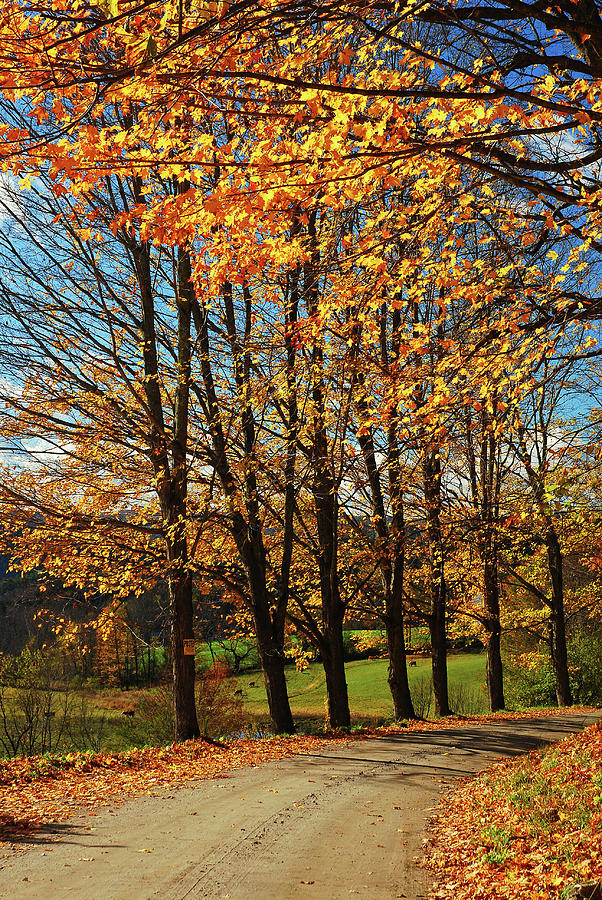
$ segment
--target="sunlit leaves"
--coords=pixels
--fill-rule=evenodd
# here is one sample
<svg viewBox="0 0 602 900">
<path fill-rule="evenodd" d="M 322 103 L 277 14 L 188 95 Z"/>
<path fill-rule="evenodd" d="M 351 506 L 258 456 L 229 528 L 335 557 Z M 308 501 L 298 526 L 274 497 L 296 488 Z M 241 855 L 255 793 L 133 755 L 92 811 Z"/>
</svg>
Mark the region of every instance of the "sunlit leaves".
<svg viewBox="0 0 602 900">
<path fill-rule="evenodd" d="M 197 778 L 226 778 L 235 769 L 318 749 L 325 741 L 309 735 L 291 738 L 274 738 L 266 740 L 235 740 L 221 747 L 200 740 L 162 748 L 148 748 L 118 753 L 70 753 L 65 756 L 30 757 L 0 762 L 0 794 L 2 798 L 2 810 L 0 814 L 0 843 L 6 839 L 14 840 L 44 825 L 50 820 L 55 822 L 85 810 L 91 813 L 100 805 L 118 802 L 122 798 L 175 785 Z"/>
<path fill-rule="evenodd" d="M 602 874 L 599 836 L 602 817 L 599 776 L 602 759 L 602 731 L 596 724 L 578 736 L 566 739 L 554 748 L 533 752 L 521 760 L 500 763 L 445 799 L 445 810 L 436 817 L 434 850 L 429 863 L 435 870 L 437 881 L 434 896 L 441 898 L 497 897 L 512 900 L 525 897 L 544 899 L 558 894 L 575 881 L 596 881 Z"/>
</svg>

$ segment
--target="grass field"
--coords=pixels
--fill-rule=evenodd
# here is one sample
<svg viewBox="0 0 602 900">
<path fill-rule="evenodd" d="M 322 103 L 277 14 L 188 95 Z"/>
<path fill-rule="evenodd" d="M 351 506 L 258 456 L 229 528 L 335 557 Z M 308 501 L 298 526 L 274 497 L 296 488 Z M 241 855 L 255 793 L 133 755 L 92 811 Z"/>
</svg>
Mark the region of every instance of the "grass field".
<svg viewBox="0 0 602 900">
<path fill-rule="evenodd" d="M 53 697 L 51 719 L 40 713 L 37 727 L 41 729 L 45 720 L 47 732 L 64 733 L 55 749 L 53 740 L 48 750 L 86 749 L 84 744 L 96 750 L 122 750 L 136 745 L 169 743 L 171 732 L 169 706 L 170 692 L 167 686 L 148 689 L 124 691 L 113 689 L 71 689 L 67 702 L 59 692 Z M 375 725 L 392 721 L 393 711 L 387 680 L 387 659 L 369 659 L 349 662 L 346 667 L 352 723 L 356 725 Z M 291 666 L 286 669 L 289 695 L 294 718 L 301 730 L 314 731 L 324 726 L 326 719 L 326 697 L 324 671 L 320 663 L 314 663 L 301 673 Z M 485 712 L 487 704 L 484 686 L 485 656 L 481 654 L 451 654 L 448 660 L 451 705 L 455 713 L 470 714 Z M 233 688 L 242 691 L 246 727 L 252 733 L 270 731 L 269 716 L 263 677 L 260 671 L 253 670 L 233 678 Z M 415 665 L 409 668 L 410 686 L 417 713 L 425 717 L 429 711 L 431 668 L 429 658 L 418 658 Z M 4 704 L 10 720 L 13 710 L 19 710 L 18 690 L 3 687 Z M 5 744 L 6 736 L 0 721 L 0 757 L 10 755 Z M 23 745 L 19 753 L 28 753 Z M 62 704 L 68 702 L 68 713 Z"/>
<path fill-rule="evenodd" d="M 387 680 L 387 659 L 373 659 L 346 663 L 346 668 L 351 715 L 354 723 L 374 723 L 392 718 L 393 708 Z M 485 688 L 485 654 L 451 654 L 448 659 L 450 694 L 453 706 L 461 713 L 480 713 L 487 711 L 487 698 Z M 287 682 L 294 719 L 312 725 L 324 722 L 326 703 L 325 679 L 322 665 L 315 663 L 301 673 L 291 667 L 287 669 Z M 244 674 L 237 678 L 238 688 L 242 689 L 246 709 L 253 720 L 260 722 L 268 720 L 267 700 L 261 672 Z M 429 658 L 419 658 L 415 667 L 409 668 L 410 687 L 416 703 L 426 683 L 430 683 L 431 665 Z"/>
<path fill-rule="evenodd" d="M 387 677 L 387 659 L 369 659 L 346 663 L 346 669 L 352 724 L 374 725 L 393 720 L 393 708 Z M 477 714 L 487 712 L 487 697 L 485 687 L 485 654 L 459 653 L 448 656 L 448 665 L 450 696 L 453 710 L 462 714 Z M 326 718 L 326 693 L 324 672 L 320 663 L 314 663 L 300 673 L 292 666 L 287 667 L 286 674 L 291 706 L 295 722 L 304 730 L 314 730 L 323 726 Z M 128 725 L 121 715 L 122 709 L 136 708 L 145 692 L 99 692 L 90 698 L 100 709 L 108 713 L 107 737 L 113 746 L 122 746 L 127 741 Z M 247 721 L 251 729 L 269 730 L 269 714 L 263 677 L 261 671 L 248 671 L 234 678 L 236 689 L 241 689 Z M 430 694 L 431 670 L 430 658 L 425 657 L 416 659 L 416 666 L 408 668 L 410 687 L 417 712 L 422 715 L 428 715 L 427 705 Z"/>
</svg>

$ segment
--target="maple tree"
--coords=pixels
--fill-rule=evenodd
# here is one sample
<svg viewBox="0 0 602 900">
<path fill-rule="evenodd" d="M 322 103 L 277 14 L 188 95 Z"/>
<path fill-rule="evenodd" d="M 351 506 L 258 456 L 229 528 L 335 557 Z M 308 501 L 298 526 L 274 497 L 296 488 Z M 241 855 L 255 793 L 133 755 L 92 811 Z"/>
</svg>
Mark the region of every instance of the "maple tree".
<svg viewBox="0 0 602 900">
<path fill-rule="evenodd" d="M 574 416 L 575 391 L 577 401 L 583 403 L 584 397 L 576 383 L 583 373 L 561 360 L 557 366 L 547 361 L 542 364 L 536 391 L 515 412 L 519 424 L 511 440 L 517 463 L 513 467 L 514 491 L 528 490 L 527 498 L 521 491 L 510 507 L 509 525 L 515 536 L 515 545 L 510 538 L 503 562 L 510 583 L 526 592 L 543 610 L 542 620 L 555 677 L 558 702 L 570 700 L 569 670 L 566 661 L 566 633 L 573 623 L 596 617 L 595 605 L 588 610 L 595 581 L 584 577 L 587 567 L 567 593 L 565 568 L 581 568 L 584 559 L 592 558 L 591 548 L 587 551 L 580 529 L 595 516 L 596 501 L 586 485 L 596 483 L 598 464 L 595 453 L 591 452 L 590 414 Z M 531 554 L 524 553 L 527 546 L 531 548 Z M 531 627 L 536 627 L 536 613 Z"/>
<path fill-rule="evenodd" d="M 567 658 L 562 554 L 558 532 L 548 500 L 550 485 L 548 485 L 550 424 L 549 418 L 544 411 L 544 404 L 538 401 L 536 415 L 535 432 L 529 436 L 534 448 L 528 445 L 527 430 L 523 422 L 519 423 L 517 431 L 517 454 L 525 470 L 537 512 L 541 516 L 548 562 L 549 575 L 551 588 L 549 602 L 550 612 L 549 627 L 551 656 L 556 678 L 556 688 L 559 705 L 571 705 L 572 697 L 569 682 Z M 541 397 L 545 395 L 545 388 L 541 387 Z M 533 454 L 538 459 L 534 465 Z"/>
<path fill-rule="evenodd" d="M 406 542 L 406 529 L 404 511 L 403 455 L 399 439 L 395 400 L 393 400 L 386 425 L 386 440 L 384 452 L 387 470 L 388 499 L 390 506 L 389 515 L 385 506 L 387 492 L 383 483 L 383 472 L 378 463 L 376 424 L 372 421 L 365 372 L 358 365 L 355 374 L 356 435 L 364 465 L 367 491 L 371 502 L 372 521 L 375 533 L 373 552 L 379 562 L 384 598 L 384 614 L 382 618 L 387 636 L 389 663 L 388 679 L 391 690 L 396 719 L 413 718 L 415 714 L 408 683 L 404 623 L 404 585 Z M 379 311 L 381 333 L 380 362 L 385 370 L 395 365 L 398 347 L 401 318 L 398 308 L 389 311 L 388 304 L 383 303 Z M 387 325 L 390 321 L 391 337 L 387 333 Z"/>
<path fill-rule="evenodd" d="M 499 581 L 496 569 L 496 526 L 495 457 L 509 402 L 523 390 L 521 372 L 528 372 L 542 350 L 539 342 L 535 348 L 510 326 L 512 316 L 525 316 L 522 293 L 526 287 L 513 281 L 511 232 L 505 246 L 499 247 L 495 228 L 505 221 L 503 208 L 487 220 L 472 213 L 449 192 L 439 200 L 446 204 L 445 245 L 438 247 L 436 231 L 427 238 L 437 247 L 437 256 L 425 263 L 414 263 L 409 287 L 394 294 L 391 320 L 384 302 L 374 313 L 375 350 L 362 346 L 360 370 L 357 376 L 358 436 L 367 474 L 361 488 L 372 496 L 374 526 L 381 542 L 380 561 L 396 560 L 405 607 L 434 627 L 438 608 L 440 635 L 432 635 L 433 648 L 445 646 L 445 605 L 456 591 L 446 580 L 444 566 L 460 552 L 447 534 L 451 524 L 442 525 L 443 506 L 456 505 L 449 487 L 450 476 L 444 472 L 451 449 L 461 441 L 468 449 L 455 475 L 471 489 L 479 525 L 487 614 L 488 664 L 492 706 L 503 705 L 499 610 Z M 430 580 L 433 602 L 430 613 L 411 600 L 412 574 L 403 582 L 404 558 L 408 551 L 400 545 L 390 559 L 387 548 L 389 523 L 383 507 L 382 473 L 376 461 L 374 438 L 386 426 L 389 434 L 378 437 L 380 454 L 390 459 L 393 445 L 413 461 L 396 490 L 415 494 L 416 469 L 421 466 L 424 497 L 421 512 L 432 562 Z M 473 444 L 478 421 L 482 424 L 481 466 L 483 495 L 480 499 Z M 423 244 L 424 227 L 421 221 L 418 238 L 407 232 L 401 252 L 412 256 Z M 535 266 L 530 266 L 528 291 L 546 293 L 545 279 Z M 444 660 L 437 668 L 443 673 L 439 687 L 441 709 L 445 708 Z M 391 366 L 385 336 L 392 324 L 394 358 Z M 465 263 L 464 274 L 450 277 L 448 264 Z M 367 316 L 362 310 L 359 325 L 354 324 L 356 344 Z M 389 257 L 387 271 L 394 279 L 399 262 Z M 487 302 L 476 303 L 472 292 L 485 294 Z M 446 171 L 446 186 L 453 185 L 454 170 Z M 490 241 L 495 240 L 496 252 L 487 248 Z M 366 377 L 373 366 L 379 375 Z M 377 383 L 386 371 L 384 386 Z M 486 203 L 493 194 L 488 186 Z M 420 518 L 413 527 L 423 528 Z M 472 587 L 480 594 L 483 585 Z"/>
<path fill-rule="evenodd" d="M 498 536 L 500 512 L 500 493 L 503 474 L 499 442 L 488 421 L 488 412 L 483 410 L 480 419 L 480 426 L 477 435 L 473 434 L 471 416 L 468 408 L 466 418 L 466 442 L 468 470 L 470 481 L 470 491 L 477 533 L 477 545 L 483 571 L 484 625 L 487 636 L 487 682 L 491 710 L 503 709 L 505 705 L 503 689 L 501 650 L 500 594 L 499 585 Z M 496 399 L 493 403 L 495 416 Z"/>
<path fill-rule="evenodd" d="M 50 342 L 65 351 L 65 359 L 57 354 L 49 372 L 44 358 L 38 360 L 37 388 L 22 390 L 22 370 L 16 365 L 6 403 L 5 432 L 14 436 L 16 452 L 35 434 L 54 440 L 57 450 L 51 466 L 33 453 L 34 472 L 21 472 L 6 490 L 12 530 L 12 548 L 23 566 L 42 564 L 83 585 L 92 565 L 107 587 L 120 594 L 160 578 L 163 559 L 155 539 L 179 534 L 177 578 L 183 581 L 190 616 L 193 571 L 209 573 L 242 596 L 252 609 L 275 725 L 281 732 L 294 730 L 283 675 L 285 588 L 278 592 L 272 620 L 270 609 L 272 598 L 259 509 L 257 476 L 253 463 L 256 439 L 255 411 L 249 403 L 262 377 L 251 386 L 251 350 L 261 338 L 262 318 L 252 334 L 251 291 L 246 284 L 239 295 L 245 309 L 242 335 L 237 336 L 238 293 L 228 282 L 220 295 L 223 302 L 215 314 L 193 301 L 184 320 L 171 321 L 169 308 L 162 308 L 170 282 L 157 263 L 152 285 L 157 299 L 157 342 L 143 343 L 143 363 L 152 349 L 154 375 L 145 368 L 143 385 L 160 377 L 175 378 L 174 364 L 182 369 L 181 341 L 188 342 L 191 318 L 196 326 L 199 354 L 185 373 L 190 383 L 182 403 L 188 404 L 191 390 L 197 402 L 179 413 L 184 433 L 195 426 L 195 453 L 183 453 L 187 468 L 185 482 L 191 518 L 181 506 L 177 520 L 160 523 L 149 493 L 163 486 L 150 472 L 143 458 L 158 452 L 145 448 L 143 430 L 139 447 L 131 434 L 127 442 L 115 428 L 122 417 L 131 429 L 140 413 L 110 380 L 121 377 L 128 389 L 138 350 L 120 334 L 129 316 L 130 335 L 141 329 L 129 295 L 127 307 L 110 284 L 117 308 L 109 309 L 103 292 L 90 287 L 83 297 L 93 303 L 89 325 L 76 315 L 77 304 L 67 303 L 59 291 L 47 291 L 72 322 L 73 330 L 54 337 L 55 323 L 48 319 L 49 303 L 42 309 L 35 295 L 20 293 L 21 285 L 6 290 L 6 308 L 19 335 L 21 329 L 32 339 L 32 320 L 25 326 L 23 309 L 29 307 L 45 318 L 44 349 Z M 70 338 L 79 350 L 96 357 L 85 383 L 71 365 Z M 237 547 L 246 571 L 247 592 L 220 561 Z M 172 406 L 173 424 L 177 425 L 178 395 L 166 380 L 152 399 Z M 56 419 L 56 379 L 64 380 L 69 400 L 61 400 L 62 419 Z M 109 347 L 105 381 L 99 386 L 98 354 Z M 211 500 L 215 480 L 222 486 L 225 503 Z M 177 282 L 184 256 L 170 254 Z M 61 473 L 63 504 L 58 502 L 54 478 Z M 241 407 L 240 442 L 231 433 Z M 47 389 L 46 406 L 42 408 L 39 392 L 42 376 Z M 159 430 L 166 440 L 171 423 L 165 414 Z M 148 404 L 141 413 L 154 419 L 161 410 Z M 101 322 L 110 333 L 106 345 L 98 337 Z M 35 509 L 43 517 L 30 528 L 27 519 Z M 110 423 L 103 417 L 102 390 L 106 393 Z M 105 278 L 92 258 L 91 275 Z M 88 481 L 97 468 L 103 477 L 98 483 Z M 233 373 L 234 407 L 228 404 Z M 76 495 L 71 497 L 64 486 L 68 478 Z M 172 603 L 172 627 L 180 617 Z M 141 535 L 138 545 L 123 535 Z M 81 436 L 83 420 L 92 429 Z M 47 478 L 42 485 L 39 472 L 45 467 Z M 225 526 L 231 534 L 230 546 L 223 533 Z M 292 503 L 291 482 L 285 507 Z M 201 484 L 210 485 L 204 499 Z M 83 499 L 79 496 L 83 481 L 86 485 Z M 207 477 L 207 468 L 214 468 L 214 476 Z M 212 329 L 217 346 L 209 342 Z M 212 528 L 207 539 L 202 529 Z M 186 679 L 193 683 L 193 668 Z M 68 440 L 70 452 L 62 450 Z M 97 211 L 100 199 L 93 199 Z"/>
<path fill-rule="evenodd" d="M 14 540 L 10 546 L 27 568 L 43 567 L 84 588 L 91 565 L 101 575 L 96 585 L 122 596 L 140 587 L 140 573 L 148 585 L 166 572 L 170 595 L 177 734 L 190 737 L 196 732 L 193 689 L 194 657 L 184 657 L 183 639 L 192 639 L 192 578 L 187 563 L 189 538 L 186 529 L 188 410 L 190 366 L 189 305 L 186 298 L 188 272 L 185 253 L 173 252 L 161 288 L 171 293 L 172 305 L 154 292 L 162 262 L 147 243 L 123 232 L 108 238 L 104 259 L 97 258 L 78 219 L 87 204 L 101 230 L 103 214 L 113 219 L 117 204 L 135 202 L 141 184 L 115 177 L 100 194 L 69 206 L 41 188 L 26 220 L 17 215 L 17 226 L 6 236 L 5 253 L 13 258 L 3 286 L 3 305 L 8 327 L 5 360 L 4 434 L 13 440 L 14 454 L 30 457 L 30 467 L 21 467 L 13 480 L 7 471 L 4 493 Z M 36 457 L 35 441 L 50 449 Z M 47 225 L 52 214 L 62 225 Z M 35 231 L 37 226 L 46 239 L 43 245 Z M 25 366 L 21 348 L 29 347 Z M 164 554 L 156 544 L 163 537 Z M 165 346 L 168 332 L 174 344 Z"/>
<path fill-rule="evenodd" d="M 170 587 L 177 737 L 195 735 L 194 663 L 182 650 L 192 638 L 193 573 L 213 577 L 251 610 L 275 727 L 293 730 L 284 677 L 284 624 L 292 597 L 325 662 L 332 725 L 349 725 L 341 632 L 349 595 L 363 583 L 348 570 L 339 534 L 351 450 L 359 448 L 368 487 L 365 509 L 377 534 L 371 553 L 381 575 L 396 715 L 412 715 L 402 636 L 406 610 L 404 492 L 398 469 L 402 447 L 421 474 L 431 609 L 421 608 L 431 630 L 438 711 L 448 713 L 445 658 L 450 540 L 445 480 L 455 417 L 464 425 L 469 470 L 476 474 L 473 425 L 480 422 L 480 455 L 488 474 L 473 493 L 486 602 L 491 703 L 502 705 L 492 466 L 501 422 L 489 399 L 507 391 L 515 398 L 566 323 L 595 315 L 596 298 L 583 268 L 597 246 L 596 147 L 579 158 L 578 148 L 594 141 L 598 114 L 592 33 L 582 31 L 582 10 L 569 10 L 563 33 L 581 33 L 580 55 L 546 56 L 556 16 L 534 11 L 548 30 L 537 49 L 523 27 L 528 11 L 440 4 L 396 14 L 383 3 L 302 5 L 292 2 L 217 4 L 154 3 L 3 3 L 0 36 L 0 78 L 3 94 L 2 160 L 28 198 L 58 215 L 69 239 L 61 248 L 63 286 L 53 291 L 45 272 L 22 258 L 23 235 L 8 238 L 25 280 L 3 294 L 15 336 L 33 346 L 39 382 L 5 390 L 5 426 L 16 451 L 43 434 L 56 444 L 55 478 L 24 470 L 9 482 L 6 495 L 14 548 L 25 566 L 43 565 L 81 584 L 84 569 L 119 593 L 167 573 Z M 569 134 L 573 160 L 546 159 L 541 142 Z M 480 57 L 469 38 L 480 30 L 492 40 L 489 56 Z M 495 41 L 507 14 L 518 26 L 506 46 Z M 72 275 L 67 253 L 83 266 L 85 290 Z M 518 88 L 513 79 L 534 63 L 527 88 Z M 8 363 L 23 374 L 25 357 L 13 350 Z M 599 352 L 584 340 L 580 355 Z M 495 240 L 496 253 L 476 252 Z M 560 264 L 543 264 L 541 250 Z M 429 38 L 428 25 L 447 40 Z M 573 84 L 562 72 L 585 76 Z"/>
</svg>

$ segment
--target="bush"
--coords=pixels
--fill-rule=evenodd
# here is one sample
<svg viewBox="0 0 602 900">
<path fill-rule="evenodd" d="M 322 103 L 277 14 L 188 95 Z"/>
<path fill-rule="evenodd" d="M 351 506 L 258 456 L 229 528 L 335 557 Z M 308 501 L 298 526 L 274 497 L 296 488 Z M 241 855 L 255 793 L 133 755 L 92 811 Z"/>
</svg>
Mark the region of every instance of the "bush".
<svg viewBox="0 0 602 900">
<path fill-rule="evenodd" d="M 315 647 L 307 640 L 297 634 L 294 634 L 289 636 L 285 644 L 285 654 L 287 661 L 294 662 L 297 671 L 304 671 L 308 668 L 310 664 L 318 658 Z"/>
<path fill-rule="evenodd" d="M 197 712 L 201 734 L 211 738 L 229 735 L 243 730 L 245 723 L 242 697 L 236 693 L 236 683 L 230 676 L 230 670 L 222 663 L 216 662 L 213 666 L 200 673 L 198 680 L 199 684 L 198 689 Z"/>
<path fill-rule="evenodd" d="M 354 660 L 365 659 L 370 657 L 386 655 L 387 651 L 387 646 L 386 635 L 384 631 L 374 630 L 359 630 L 355 631 L 344 631 L 343 633 L 345 660 L 349 661 Z"/>
<path fill-rule="evenodd" d="M 100 714 L 87 702 L 85 698 L 81 696 L 79 706 L 73 709 L 67 724 L 67 730 L 72 746 L 81 751 L 89 751 L 100 752 L 104 749 L 107 720 L 106 714 Z"/>
<path fill-rule="evenodd" d="M 449 685 L 448 692 L 450 708 L 454 714 L 466 716 L 479 715 L 486 711 L 486 701 L 482 693 L 477 689 L 468 687 L 459 681 Z M 410 690 L 415 712 L 418 717 L 424 719 L 428 717 L 433 703 L 433 693 L 432 676 L 426 674 L 410 681 Z"/>
<path fill-rule="evenodd" d="M 535 654 L 510 657 L 505 666 L 505 692 L 509 707 L 534 706 L 556 706 L 555 676 L 548 653 L 542 651 Z M 575 631 L 568 641 L 569 676 L 574 702 L 585 705 L 602 705 L 602 670 L 599 663 L 602 658 L 602 628 L 587 631 L 583 629 Z"/>
<path fill-rule="evenodd" d="M 127 717 L 121 724 L 122 735 L 130 746 L 163 746 L 173 742 L 174 737 L 173 693 L 171 683 L 163 683 L 157 687 L 144 693 L 139 700 L 133 715 Z"/>
<path fill-rule="evenodd" d="M 572 689 L 575 703 L 597 706 L 602 704 L 602 628 L 597 628 L 592 631 L 580 630 L 575 632 L 571 637 L 568 644 L 569 668 Z"/>
<path fill-rule="evenodd" d="M 107 717 L 73 689 L 72 679 L 66 682 L 57 676 L 57 659 L 41 651 L 25 650 L 17 656 L 0 656 L 0 757 L 30 756 L 51 753 L 65 753 L 73 750 L 86 751 L 101 751 L 104 747 Z"/>
<path fill-rule="evenodd" d="M 218 661 L 198 674 L 197 713 L 201 735 L 207 738 L 215 738 L 242 731 L 245 724 L 245 718 L 242 698 L 235 693 L 237 685 L 231 675 L 231 671 L 222 661 Z M 143 695 L 135 710 L 135 714 L 127 719 L 122 726 L 124 737 L 133 746 L 153 745 L 160 746 L 173 742 L 174 730 L 173 696 L 171 683 L 166 683 Z"/>
<path fill-rule="evenodd" d="M 433 692 L 432 679 L 430 675 L 424 675 L 410 682 L 410 690 L 415 713 L 419 718 L 424 719 L 428 717 L 433 697 Z"/>
<path fill-rule="evenodd" d="M 455 683 L 450 685 L 448 693 L 450 708 L 454 714 L 462 716 L 470 716 L 479 715 L 486 712 L 487 703 L 482 692 L 477 689 L 468 687 L 462 683 Z"/>
<path fill-rule="evenodd" d="M 141 651 L 139 656 L 140 676 L 140 681 L 149 685 L 159 683 L 163 675 L 167 659 L 165 648 L 157 646 L 153 647 L 146 647 Z"/>
<path fill-rule="evenodd" d="M 483 642 L 477 638 L 470 635 L 464 635 L 447 641 L 448 648 L 457 650 L 459 651 L 480 653 L 486 648 Z"/>
<path fill-rule="evenodd" d="M 516 708 L 538 706 L 548 707 L 556 705 L 555 678 L 549 657 L 541 653 L 534 656 L 529 654 L 528 663 L 524 655 L 510 658 L 505 662 L 504 671 L 504 691 L 507 704 L 509 708 Z"/>
<path fill-rule="evenodd" d="M 431 643 L 430 632 L 428 628 L 423 626 L 417 627 L 413 626 L 410 631 L 410 641 L 408 642 L 407 649 L 409 653 L 414 652 L 426 652 L 431 650 Z"/>
<path fill-rule="evenodd" d="M 0 749 L 5 757 L 28 756 L 60 751 L 69 745 L 67 728 L 72 710 L 72 698 L 67 687 L 62 685 L 57 678 L 52 660 L 40 651 L 33 652 L 25 650 L 18 656 L 0 656 Z"/>
</svg>

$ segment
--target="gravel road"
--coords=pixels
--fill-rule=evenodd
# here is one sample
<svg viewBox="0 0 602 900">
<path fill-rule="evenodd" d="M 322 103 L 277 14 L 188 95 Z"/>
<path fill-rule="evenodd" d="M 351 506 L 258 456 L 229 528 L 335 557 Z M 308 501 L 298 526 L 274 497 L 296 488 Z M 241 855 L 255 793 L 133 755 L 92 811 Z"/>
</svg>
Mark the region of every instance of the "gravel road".
<svg viewBox="0 0 602 900">
<path fill-rule="evenodd" d="M 10 846 L 0 850 L 0 897 L 21 898 L 115 900 L 206 898 L 210 900 L 336 900 L 358 896 L 363 900 L 418 899 L 427 896 L 428 874 L 416 866 L 414 858 L 421 853 L 423 832 L 442 791 L 456 779 L 479 771 L 497 758 L 518 755 L 544 743 L 556 741 L 598 719 L 593 712 L 359 740 L 338 750 L 300 756 L 230 773 L 228 778 L 202 782 L 152 796 L 144 795 L 104 809 L 93 819 L 85 813 L 31 838 L 28 853 Z"/>
</svg>

